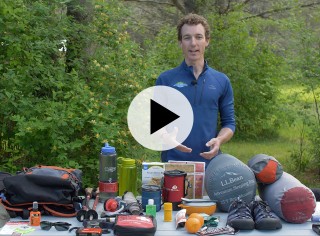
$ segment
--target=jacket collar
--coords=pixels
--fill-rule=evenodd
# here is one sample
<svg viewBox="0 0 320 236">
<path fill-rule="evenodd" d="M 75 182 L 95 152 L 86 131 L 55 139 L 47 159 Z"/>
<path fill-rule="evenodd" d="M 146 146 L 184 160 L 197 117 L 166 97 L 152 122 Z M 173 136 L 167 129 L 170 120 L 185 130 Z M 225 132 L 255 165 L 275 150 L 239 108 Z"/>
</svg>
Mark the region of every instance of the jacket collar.
<svg viewBox="0 0 320 236">
<path fill-rule="evenodd" d="M 185 61 L 184 59 L 183 61 L 180 66 L 180 67 L 184 69 L 184 70 L 193 71 L 193 66 L 188 66 Z M 204 63 L 204 67 L 202 73 L 204 73 L 208 68 L 209 67 L 207 62 L 205 59 Z"/>
</svg>

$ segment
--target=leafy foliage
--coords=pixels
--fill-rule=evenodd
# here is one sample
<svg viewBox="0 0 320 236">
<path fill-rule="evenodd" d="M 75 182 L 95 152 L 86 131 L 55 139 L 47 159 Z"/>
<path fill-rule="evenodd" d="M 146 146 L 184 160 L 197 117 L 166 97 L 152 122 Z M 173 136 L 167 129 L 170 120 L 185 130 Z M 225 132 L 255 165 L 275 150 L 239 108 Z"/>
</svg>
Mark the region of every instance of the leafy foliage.
<svg viewBox="0 0 320 236">
<path fill-rule="evenodd" d="M 292 120 L 288 123 L 300 128 L 300 134 L 298 138 L 298 146 L 292 150 L 291 157 L 289 161 L 293 163 L 292 171 L 305 171 L 317 169 L 318 175 L 320 172 L 319 160 L 320 154 L 319 143 L 320 135 L 319 95 L 319 77 L 320 73 L 319 66 L 319 29 L 312 26 L 319 24 L 320 17 L 319 12 L 307 13 L 301 9 L 296 9 L 283 29 L 284 34 L 291 40 L 286 44 L 287 59 L 286 57 L 286 65 L 291 68 L 291 72 L 286 80 L 289 83 L 299 85 L 300 89 L 285 101 L 282 101 L 283 104 L 287 104 L 286 121 Z"/>
<path fill-rule="evenodd" d="M 0 67 L 1 78 L 0 83 L 1 109 L 0 113 L 1 125 L 1 161 L 3 169 L 13 172 L 24 166 L 28 166 L 36 164 L 59 165 L 81 168 L 85 174 L 85 183 L 96 183 L 98 174 L 98 155 L 104 142 L 108 142 L 117 147 L 118 154 L 135 158 L 144 158 L 146 154 L 142 153 L 141 148 L 131 137 L 126 124 L 126 110 L 131 100 L 147 83 L 148 66 L 144 61 L 139 46 L 131 40 L 125 29 L 128 23 L 121 20 L 125 13 L 124 8 L 119 6 L 117 1 L 109 1 L 95 5 L 93 16 L 90 20 L 90 24 L 76 19 L 76 14 L 66 15 L 68 7 L 59 1 L 1 1 L 0 8 L 2 17 L 0 23 L 1 46 Z M 77 14 L 83 14 L 84 10 L 78 5 L 79 1 L 73 1 L 73 10 L 78 9 Z M 59 51 L 62 40 L 66 40 L 67 52 Z M 74 55 L 67 54 L 70 50 Z"/>
<path fill-rule="evenodd" d="M 308 159 L 312 167 L 317 167 L 319 175 L 320 173 L 320 150 L 319 146 L 320 138 L 320 121 L 319 102 L 320 98 L 319 91 L 320 80 L 319 82 L 320 71 L 319 67 L 320 61 L 320 52 L 319 48 L 320 42 L 317 31 L 313 31 L 303 23 L 300 23 L 300 28 L 303 33 L 299 38 L 301 40 L 300 43 L 299 51 L 301 58 L 300 64 L 301 72 L 301 78 L 299 79 L 305 88 L 305 93 L 311 93 L 311 101 L 309 107 L 309 112 L 304 114 L 304 118 L 308 120 L 307 124 L 308 130 L 307 137 L 310 143 L 308 155 Z M 314 23 L 319 23 L 320 19 L 320 15 L 314 15 Z M 302 110 L 306 110 L 304 107 Z"/>
<path fill-rule="evenodd" d="M 277 119 L 279 111 L 277 104 L 278 85 L 282 75 L 280 71 L 282 62 L 280 57 L 275 54 L 273 46 L 263 41 L 259 41 L 259 36 L 264 29 L 264 22 L 259 21 L 251 22 L 239 22 L 239 18 L 243 18 L 242 14 L 230 14 L 227 18 L 223 16 L 214 18 L 212 23 L 215 28 L 212 39 L 212 46 L 208 55 L 210 59 L 217 69 L 227 74 L 230 78 L 233 85 L 235 100 L 235 105 L 237 124 L 237 132 L 240 137 L 258 138 L 262 136 L 267 137 L 275 134 L 279 124 Z"/>
</svg>

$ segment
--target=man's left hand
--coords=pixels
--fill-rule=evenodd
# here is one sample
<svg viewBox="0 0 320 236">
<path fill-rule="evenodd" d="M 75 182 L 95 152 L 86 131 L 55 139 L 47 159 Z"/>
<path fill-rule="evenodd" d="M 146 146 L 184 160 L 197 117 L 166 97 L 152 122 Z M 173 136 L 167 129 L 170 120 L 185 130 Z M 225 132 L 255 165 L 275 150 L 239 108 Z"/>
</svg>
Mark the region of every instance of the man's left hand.
<svg viewBox="0 0 320 236">
<path fill-rule="evenodd" d="M 210 147 L 210 151 L 206 152 L 199 153 L 201 154 L 199 155 L 206 159 L 210 160 L 218 154 L 220 148 L 221 142 L 219 138 L 213 138 L 205 144 L 207 145 L 205 146 Z"/>
</svg>

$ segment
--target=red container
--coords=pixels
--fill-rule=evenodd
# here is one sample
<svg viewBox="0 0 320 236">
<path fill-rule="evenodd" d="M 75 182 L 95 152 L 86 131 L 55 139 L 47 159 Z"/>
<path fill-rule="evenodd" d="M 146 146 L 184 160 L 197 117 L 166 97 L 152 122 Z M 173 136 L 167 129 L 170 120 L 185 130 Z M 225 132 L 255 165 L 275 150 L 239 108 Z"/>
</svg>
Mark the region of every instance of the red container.
<svg viewBox="0 0 320 236">
<path fill-rule="evenodd" d="M 164 172 L 164 176 L 162 194 L 163 202 L 171 202 L 173 210 L 176 211 L 181 209 L 178 205 L 182 202 L 181 198 L 185 197 L 187 195 L 187 191 L 189 184 L 187 180 L 186 179 L 186 172 L 178 170 L 172 170 L 170 171 L 166 171 Z"/>
</svg>

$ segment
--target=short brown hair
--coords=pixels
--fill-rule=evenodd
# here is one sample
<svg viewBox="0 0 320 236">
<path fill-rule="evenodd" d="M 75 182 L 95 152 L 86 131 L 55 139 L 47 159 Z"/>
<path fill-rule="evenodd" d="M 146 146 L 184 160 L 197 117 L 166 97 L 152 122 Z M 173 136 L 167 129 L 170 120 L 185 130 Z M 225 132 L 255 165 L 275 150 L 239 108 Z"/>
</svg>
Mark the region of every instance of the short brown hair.
<svg viewBox="0 0 320 236">
<path fill-rule="evenodd" d="M 181 28 L 182 30 L 183 25 L 187 24 L 190 25 L 195 25 L 202 24 L 205 30 L 205 37 L 206 39 L 210 39 L 210 28 L 208 23 L 206 19 L 202 16 L 195 14 L 191 13 L 185 16 L 181 19 L 180 20 L 177 26 L 178 40 L 181 41 L 182 39 Z"/>
</svg>

